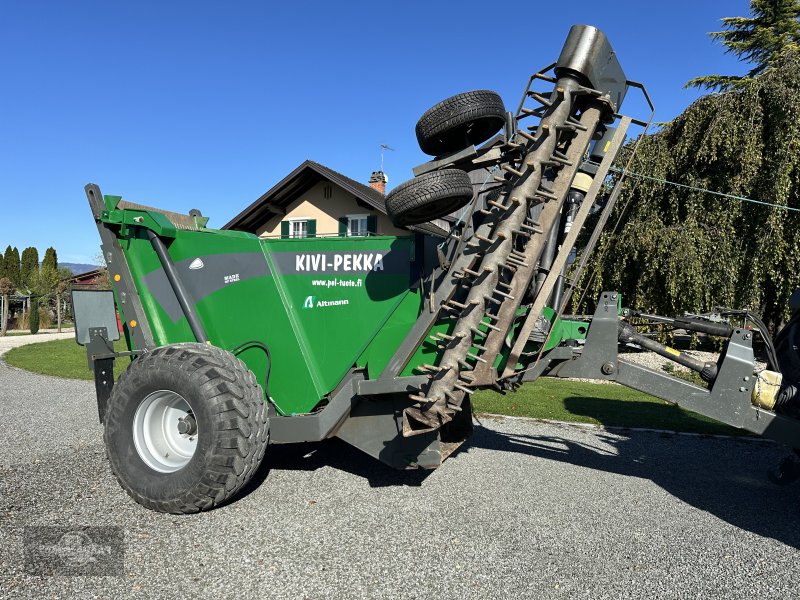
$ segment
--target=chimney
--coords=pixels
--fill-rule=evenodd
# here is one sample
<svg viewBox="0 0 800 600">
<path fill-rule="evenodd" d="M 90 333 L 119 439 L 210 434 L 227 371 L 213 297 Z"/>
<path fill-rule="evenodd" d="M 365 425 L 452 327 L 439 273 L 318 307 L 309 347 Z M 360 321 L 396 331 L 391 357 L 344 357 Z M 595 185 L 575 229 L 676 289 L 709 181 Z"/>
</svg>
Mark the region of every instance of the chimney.
<svg viewBox="0 0 800 600">
<path fill-rule="evenodd" d="M 382 171 L 374 171 L 371 175 L 369 182 L 369 186 L 384 195 L 385 195 L 386 191 L 386 185 L 388 182 L 388 176 Z"/>
</svg>

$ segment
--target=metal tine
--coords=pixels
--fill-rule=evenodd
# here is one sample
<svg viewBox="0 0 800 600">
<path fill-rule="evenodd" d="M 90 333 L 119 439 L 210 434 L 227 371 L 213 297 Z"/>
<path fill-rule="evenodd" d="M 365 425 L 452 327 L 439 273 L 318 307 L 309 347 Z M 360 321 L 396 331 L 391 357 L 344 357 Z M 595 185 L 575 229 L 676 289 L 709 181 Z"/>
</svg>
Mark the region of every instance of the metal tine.
<svg viewBox="0 0 800 600">
<path fill-rule="evenodd" d="M 513 233 L 519 236 L 523 236 L 528 238 L 532 237 L 532 233 L 527 231 L 525 231 L 518 229 L 513 229 L 512 232 Z"/>
<path fill-rule="evenodd" d="M 484 297 L 487 302 L 490 302 L 498 305 L 502 304 L 502 301 L 496 299 L 489 295 L 485 295 Z"/>
<path fill-rule="evenodd" d="M 550 134 L 550 126 L 546 123 L 536 126 L 534 125 L 526 127 L 530 131 L 539 131 L 539 135 L 536 139 L 538 142 L 539 137 L 544 138 Z"/>
<path fill-rule="evenodd" d="M 553 156 L 559 158 L 563 160 L 567 160 L 568 158 L 566 154 L 556 149 L 556 150 L 553 151 Z"/>
<path fill-rule="evenodd" d="M 471 276 L 476 278 L 481 276 L 482 274 L 466 267 L 462 269 L 463 272 Z"/>
<path fill-rule="evenodd" d="M 412 400 L 422 403 L 427 403 L 431 402 L 431 399 L 421 395 L 410 394 L 409 397 Z"/>
<path fill-rule="evenodd" d="M 516 266 L 501 262 L 497 264 L 499 267 L 507 269 L 516 272 L 517 268 Z"/>
<path fill-rule="evenodd" d="M 557 200 L 558 196 L 540 187 L 535 193 L 535 195 L 541 197 L 545 198 L 549 200 Z"/>
<path fill-rule="evenodd" d="M 460 412 L 463 411 L 461 407 L 455 404 L 451 403 L 446 403 L 446 407 L 456 412 Z"/>
<path fill-rule="evenodd" d="M 522 137 L 532 142 L 536 142 L 537 138 L 533 135 L 526 131 L 522 130 L 518 130 L 517 133 Z"/>
<path fill-rule="evenodd" d="M 568 167 L 573 165 L 573 163 L 565 158 L 561 158 L 561 157 L 554 154 L 551 158 L 551 162 L 564 166 Z"/>
<path fill-rule="evenodd" d="M 535 73 L 533 76 L 534 79 L 540 79 L 544 81 L 552 83 L 556 83 L 556 78 L 547 75 L 543 73 Z"/>
<path fill-rule="evenodd" d="M 495 293 L 501 296 L 513 301 L 515 297 L 507 293 L 500 291 L 502 290 L 495 289 L 494 292 Z"/>
<path fill-rule="evenodd" d="M 487 363 L 486 359 L 483 358 L 477 355 L 470 352 L 468 352 L 466 356 L 470 358 L 472 358 L 478 361 L 483 363 Z"/>
<path fill-rule="evenodd" d="M 490 200 L 486 203 L 488 204 L 502 210 L 508 210 L 509 206 L 504 205 L 494 200 Z"/>
<path fill-rule="evenodd" d="M 508 164 L 502 164 L 500 167 L 501 169 L 514 175 L 520 178 L 523 174 L 523 172 L 512 167 Z"/>
<path fill-rule="evenodd" d="M 474 238 L 482 241 L 488 244 L 494 244 L 497 242 L 498 238 L 493 239 L 489 238 L 477 233 L 476 232 L 473 236 Z"/>
<path fill-rule="evenodd" d="M 544 233 L 543 229 L 539 226 L 535 225 L 529 225 L 524 223 L 520 225 L 521 229 L 530 231 L 530 232 L 539 234 Z"/>
<path fill-rule="evenodd" d="M 444 371 L 445 372 L 450 371 L 452 367 L 442 366 L 438 366 L 427 364 L 423 364 L 422 367 L 429 371 L 440 372 Z"/>
<path fill-rule="evenodd" d="M 529 92 L 529 97 L 546 107 L 551 107 L 553 104 L 552 100 L 545 97 L 541 94 L 537 92 Z M 563 94 L 563 88 L 562 90 L 562 96 Z"/>
<path fill-rule="evenodd" d="M 518 267 L 526 267 L 526 268 L 530 266 L 529 264 L 523 261 L 510 256 L 506 259 L 513 264 L 516 263 Z"/>
<path fill-rule="evenodd" d="M 446 309 L 451 311 L 460 313 L 463 309 L 458 308 L 447 303 L 443 303 L 445 304 L 442 304 L 442 308 Z"/>
<path fill-rule="evenodd" d="M 447 304 L 460 309 L 463 310 L 467 308 L 467 305 L 461 303 L 453 299 L 448 299 L 445 304 Z"/>
<path fill-rule="evenodd" d="M 600 97 L 604 93 L 596 89 L 583 86 L 579 86 L 570 90 L 571 94 L 576 95 L 589 95 L 595 97 Z"/>
<path fill-rule="evenodd" d="M 472 394 L 475 390 L 472 389 L 462 385 L 458 383 L 454 383 L 454 387 L 468 394 Z"/>
<path fill-rule="evenodd" d="M 588 128 L 575 118 L 571 116 L 567 118 L 568 123 L 575 126 L 577 130 L 586 131 Z"/>
<path fill-rule="evenodd" d="M 541 117 L 543 113 L 543 109 L 541 108 L 533 109 L 525 107 L 521 107 L 520 111 L 524 117 L 530 116 L 534 116 Z"/>
<path fill-rule="evenodd" d="M 488 333 L 483 331 L 482 331 L 476 327 L 472 326 L 474 327 L 470 327 L 470 329 L 474 334 L 485 338 L 488 337 Z"/>
<path fill-rule="evenodd" d="M 458 364 L 464 368 L 468 370 L 472 370 L 473 366 L 468 363 L 463 359 L 458 359 Z"/>
<path fill-rule="evenodd" d="M 530 217 L 526 217 L 524 221 L 524 223 L 541 229 L 541 223 L 537 221 L 536 221 Z"/>
<path fill-rule="evenodd" d="M 494 325 L 493 324 L 484 322 L 483 325 L 490 329 L 498 332 L 502 332 L 502 330 Z"/>
<path fill-rule="evenodd" d="M 507 289 L 512 289 L 513 286 L 510 284 L 505 282 L 499 281 L 497 283 L 498 286 L 502 286 L 506 288 Z"/>
<path fill-rule="evenodd" d="M 543 167 L 552 167 L 560 169 L 565 165 L 561 162 L 555 160 L 551 158 L 550 159 L 542 160 L 540 164 Z"/>
</svg>

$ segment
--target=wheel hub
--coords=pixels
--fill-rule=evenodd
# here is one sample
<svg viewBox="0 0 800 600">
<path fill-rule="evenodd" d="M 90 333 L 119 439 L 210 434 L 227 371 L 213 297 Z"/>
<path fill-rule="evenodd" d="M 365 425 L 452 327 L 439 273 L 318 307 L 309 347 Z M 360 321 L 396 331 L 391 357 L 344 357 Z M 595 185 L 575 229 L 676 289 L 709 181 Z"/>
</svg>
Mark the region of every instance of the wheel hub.
<svg viewBox="0 0 800 600">
<path fill-rule="evenodd" d="M 160 390 L 147 395 L 137 409 L 133 421 L 133 438 L 138 455 L 147 466 L 156 471 L 166 473 L 178 471 L 189 463 L 196 450 L 198 427 L 190 406 L 182 396 L 169 390 Z"/>
<path fill-rule="evenodd" d="M 180 434 L 189 435 L 194 435 L 197 431 L 197 425 L 193 415 L 189 413 L 187 416 L 180 419 L 178 421 L 177 429 Z"/>
</svg>

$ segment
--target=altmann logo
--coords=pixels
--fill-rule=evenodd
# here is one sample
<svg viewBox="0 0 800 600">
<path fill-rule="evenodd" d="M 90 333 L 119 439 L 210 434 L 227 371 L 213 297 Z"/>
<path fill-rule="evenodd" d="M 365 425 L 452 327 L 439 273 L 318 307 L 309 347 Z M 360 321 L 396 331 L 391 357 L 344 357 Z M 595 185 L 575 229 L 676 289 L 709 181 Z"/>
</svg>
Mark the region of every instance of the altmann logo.
<svg viewBox="0 0 800 600">
<path fill-rule="evenodd" d="M 349 300 L 345 299 L 341 300 L 318 300 L 313 296 L 307 296 L 302 307 L 305 309 L 318 308 L 322 308 L 338 306 L 342 306 L 349 305 Z"/>
<path fill-rule="evenodd" d="M 383 255 L 379 253 L 371 254 L 361 253 L 363 254 L 335 254 L 331 256 L 324 254 L 298 254 L 295 258 L 295 270 L 311 272 L 331 270 L 345 272 L 384 271 Z"/>
<path fill-rule="evenodd" d="M 196 270 L 201 269 L 205 266 L 201 258 L 196 258 L 190 263 L 189 268 L 191 270 Z"/>
</svg>

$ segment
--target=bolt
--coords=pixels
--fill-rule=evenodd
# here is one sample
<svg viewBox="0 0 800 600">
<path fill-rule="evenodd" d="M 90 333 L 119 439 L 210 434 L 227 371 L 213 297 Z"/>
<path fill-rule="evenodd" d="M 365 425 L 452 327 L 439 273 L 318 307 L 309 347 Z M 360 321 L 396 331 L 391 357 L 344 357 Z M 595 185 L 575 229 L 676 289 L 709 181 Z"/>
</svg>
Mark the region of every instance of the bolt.
<svg viewBox="0 0 800 600">
<path fill-rule="evenodd" d="M 749 381 L 749 376 L 746 376 L 742 379 L 746 382 Z"/>
<path fill-rule="evenodd" d="M 747 390 L 747 388 L 745 387 L 740 387 L 739 390 L 741 392 L 746 392 Z"/>
<path fill-rule="evenodd" d="M 190 435 L 194 435 L 197 430 L 196 422 L 194 418 L 191 414 L 187 414 L 185 417 L 178 420 L 177 429 L 180 434 Z"/>
<path fill-rule="evenodd" d="M 602 373 L 606 375 L 610 375 L 614 373 L 616 369 L 614 363 L 610 362 L 607 362 L 602 365 L 601 369 Z"/>
</svg>

